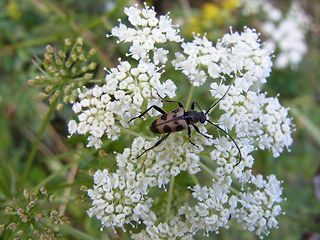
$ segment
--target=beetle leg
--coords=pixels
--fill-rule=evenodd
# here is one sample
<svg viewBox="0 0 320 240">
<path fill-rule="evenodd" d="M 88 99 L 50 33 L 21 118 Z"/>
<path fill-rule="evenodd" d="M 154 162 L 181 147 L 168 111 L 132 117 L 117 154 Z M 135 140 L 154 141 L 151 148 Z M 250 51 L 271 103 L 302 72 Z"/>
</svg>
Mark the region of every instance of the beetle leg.
<svg viewBox="0 0 320 240">
<path fill-rule="evenodd" d="M 176 103 L 180 106 L 178 107 L 184 108 L 183 104 L 182 103 L 178 101 L 168 100 L 162 98 L 163 101 L 171 103 Z"/>
<path fill-rule="evenodd" d="M 192 122 L 192 125 L 197 132 L 203 136 L 209 139 L 213 139 L 213 137 L 211 137 L 202 133 L 203 132 L 200 132 L 199 128 L 194 124 Z"/>
<path fill-rule="evenodd" d="M 146 150 L 142 152 L 138 157 L 134 158 L 135 159 L 139 158 L 140 157 L 145 153 L 150 150 L 161 144 L 171 133 L 169 133 L 167 134 L 155 143 L 155 145 L 147 149 L 144 149 Z"/>
<path fill-rule="evenodd" d="M 195 101 L 194 100 L 191 104 L 191 110 L 194 110 Z"/>
<path fill-rule="evenodd" d="M 195 107 L 195 103 L 200 110 L 201 112 L 202 110 L 202 109 L 199 104 L 195 101 L 193 101 L 191 105 L 191 110 L 194 110 Z"/>
<path fill-rule="evenodd" d="M 146 110 L 138 116 L 133 118 L 128 121 L 128 123 L 129 123 L 133 120 L 141 117 L 145 114 L 150 110 L 153 108 L 159 112 L 163 114 L 167 113 L 162 109 L 159 107 L 155 105 L 150 106 L 147 110 Z"/>
<path fill-rule="evenodd" d="M 191 130 L 189 126 L 188 127 L 188 138 L 190 143 L 198 148 L 199 148 L 196 144 L 191 141 Z"/>
<path fill-rule="evenodd" d="M 178 101 L 164 99 L 164 98 L 160 96 L 158 92 L 157 93 L 158 97 L 163 101 L 171 103 L 176 103 L 180 106 L 178 107 L 184 108 L 182 103 Z"/>
</svg>

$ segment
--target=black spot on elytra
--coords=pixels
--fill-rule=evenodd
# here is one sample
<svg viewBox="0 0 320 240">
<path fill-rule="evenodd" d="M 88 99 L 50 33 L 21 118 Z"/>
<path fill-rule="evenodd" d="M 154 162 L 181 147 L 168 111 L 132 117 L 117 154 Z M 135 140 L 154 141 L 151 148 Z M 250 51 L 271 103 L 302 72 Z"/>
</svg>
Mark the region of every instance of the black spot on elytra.
<svg viewBox="0 0 320 240">
<path fill-rule="evenodd" d="M 179 121 L 174 121 L 174 124 L 177 124 L 175 125 L 179 124 Z"/>
<path fill-rule="evenodd" d="M 168 133 L 171 132 L 171 128 L 167 125 L 166 124 L 163 128 L 164 132 Z"/>
<path fill-rule="evenodd" d="M 160 120 L 165 120 L 163 121 L 167 120 L 167 114 L 163 114 L 160 118 L 162 119 Z"/>
<path fill-rule="evenodd" d="M 179 111 L 179 109 L 176 109 L 171 112 L 173 113 L 178 113 Z"/>
<path fill-rule="evenodd" d="M 178 125 L 176 128 L 176 131 L 180 131 L 184 129 L 182 125 Z"/>
<path fill-rule="evenodd" d="M 151 124 L 150 129 L 153 133 L 158 134 L 160 133 L 159 130 L 156 125 L 156 121 L 155 121 Z"/>
</svg>

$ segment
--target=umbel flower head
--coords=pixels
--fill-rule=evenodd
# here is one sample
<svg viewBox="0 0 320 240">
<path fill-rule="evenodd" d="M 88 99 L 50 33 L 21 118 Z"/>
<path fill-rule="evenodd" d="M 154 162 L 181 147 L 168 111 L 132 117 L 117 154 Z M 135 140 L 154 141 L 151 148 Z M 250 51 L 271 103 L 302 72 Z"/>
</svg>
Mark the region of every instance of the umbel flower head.
<svg viewBox="0 0 320 240">
<path fill-rule="evenodd" d="M 64 45 L 64 50 L 58 50 L 48 44 L 44 55 L 44 59 L 42 62 L 36 55 L 35 58 L 38 61 L 32 60 L 34 64 L 36 64 L 42 75 L 28 81 L 28 85 L 35 85 L 39 87 L 45 87 L 44 91 L 40 93 L 40 97 L 44 99 L 48 99 L 51 105 L 55 100 L 57 103 L 57 109 L 61 110 L 64 104 L 69 102 L 74 104 L 78 94 L 77 89 L 83 86 L 91 80 L 93 74 L 88 72 L 95 70 L 97 64 L 88 60 L 91 57 L 96 53 L 96 49 L 91 49 L 88 53 L 83 50 L 83 38 L 78 38 L 73 45 L 70 39 L 65 39 Z"/>
<path fill-rule="evenodd" d="M 180 36 L 178 26 L 173 25 L 169 15 L 157 17 L 154 9 L 147 6 L 141 10 L 137 5 L 125 9 L 130 25 L 121 24 L 112 30 L 112 36 L 120 38 L 118 43 L 129 43 L 128 61 L 119 61 L 118 67 L 108 70 L 104 85 L 79 89 L 79 101 L 72 106 L 79 119 L 69 121 L 69 134 L 85 134 L 88 138 L 88 147 L 100 148 L 107 139 L 115 140 L 122 134 L 135 136 L 131 145 L 125 148 L 122 153 L 114 153 L 117 167 L 114 171 L 110 169 L 97 170 L 94 176 L 94 187 L 87 192 L 92 201 L 92 207 L 87 211 L 90 217 L 94 216 L 102 222 L 101 231 L 106 227 L 120 228 L 130 233 L 133 239 L 192 239 L 195 234 L 207 236 L 212 232 L 218 233 L 221 228 L 229 228 L 229 221 L 237 222 L 244 230 L 253 231 L 262 238 L 269 233 L 270 229 L 277 227 L 276 217 L 282 213 L 280 204 L 282 192 L 281 183 L 275 175 L 265 176 L 253 174 L 252 170 L 255 160 L 252 154 L 256 151 L 268 150 L 276 157 L 292 144 L 291 131 L 292 125 L 286 108 L 281 106 L 277 98 L 268 97 L 258 89 L 265 82 L 271 71 L 270 53 L 264 49 L 254 29 L 247 28 L 241 33 L 231 31 L 215 44 L 206 38 L 195 35 L 193 42 L 184 42 Z M 212 103 L 225 96 L 216 106 L 215 124 L 229 135 L 224 135 L 222 130 L 212 136 L 206 124 L 197 124 L 198 131 L 191 131 L 189 139 L 187 131 L 173 133 L 159 145 L 152 147 L 164 136 L 146 137 L 147 132 L 134 132 L 144 121 L 136 117 L 152 106 L 163 107 L 162 98 L 174 98 L 177 87 L 171 79 L 164 79 L 163 73 L 168 69 L 185 74 L 186 78 L 185 85 L 189 84 L 192 88 L 206 90 Z M 170 44 L 181 45 L 181 51 L 175 53 L 173 60 L 168 58 Z M 155 116 L 159 114 L 154 107 L 143 116 Z M 198 177 L 204 174 L 209 181 L 200 181 Z M 239 149 L 242 157 L 240 162 Z"/>
<path fill-rule="evenodd" d="M 28 189 L 24 189 L 23 194 L 17 196 L 7 203 L 8 204 L 4 211 L 1 208 L 1 217 L 0 232 L 2 236 L 8 236 L 7 232 L 11 232 L 11 239 L 62 239 L 63 237 L 59 231 L 59 225 L 61 225 L 69 222 L 68 217 L 59 215 L 59 212 L 52 207 L 55 199 L 55 195 L 49 195 L 45 187 L 41 187 L 38 192 L 33 192 Z"/>
</svg>

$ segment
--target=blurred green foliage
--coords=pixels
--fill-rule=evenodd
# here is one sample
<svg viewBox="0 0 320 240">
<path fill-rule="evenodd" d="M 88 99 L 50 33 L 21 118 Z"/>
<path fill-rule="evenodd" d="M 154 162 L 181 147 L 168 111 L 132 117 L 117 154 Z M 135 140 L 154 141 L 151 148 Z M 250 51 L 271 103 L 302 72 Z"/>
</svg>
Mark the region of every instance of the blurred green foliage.
<svg viewBox="0 0 320 240">
<path fill-rule="evenodd" d="M 98 65 L 94 73 L 97 82 L 103 80 L 105 73 L 102 68 L 116 66 L 118 56 L 125 58 L 126 47 L 116 47 L 116 40 L 105 36 L 117 22 L 117 18 L 123 18 L 123 7 L 132 3 L 132 1 L 100 0 L 93 1 L 79 0 L 58 1 L 42 0 L 0 0 L 0 163 L 0 211 L 20 196 L 24 188 L 35 190 L 44 184 L 49 192 L 55 193 L 58 203 L 57 208 L 66 205 L 65 215 L 70 219 L 70 224 L 61 228 L 60 232 L 68 239 L 111 239 L 117 237 L 111 230 L 99 231 L 99 222 L 87 216 L 86 211 L 90 206 L 84 192 L 79 190 L 81 186 L 91 187 L 93 178 L 89 175 L 90 169 L 114 168 L 114 163 L 106 160 L 106 156 L 115 151 L 121 151 L 127 144 L 128 139 L 124 135 L 116 143 L 110 142 L 103 148 L 105 152 L 99 152 L 93 149 L 83 149 L 79 156 L 74 149 L 81 148 L 78 143 L 82 141 L 81 137 L 67 138 L 67 122 L 72 118 L 70 106 L 52 116 L 37 150 L 31 169 L 25 181 L 21 180 L 27 158 L 45 115 L 49 110 L 47 103 L 38 99 L 39 90 L 26 85 L 29 80 L 40 74 L 36 67 L 30 60 L 36 55 L 42 58 L 47 44 L 61 49 L 65 38 L 75 39 L 81 36 L 84 40 L 84 47 L 97 49 L 96 61 Z M 297 69 L 274 70 L 268 80 L 265 90 L 272 96 L 280 94 L 280 100 L 283 105 L 292 109 L 291 114 L 296 125 L 293 144 L 290 152 L 286 151 L 276 160 L 268 153 L 256 155 L 256 171 L 263 174 L 276 174 L 278 179 L 283 179 L 284 196 L 288 199 L 283 204 L 286 215 L 279 218 L 279 230 L 273 230 L 267 239 L 298 239 L 320 230 L 320 200 L 315 197 L 320 191 L 320 186 L 312 184 L 315 177 L 320 175 L 320 51 L 320 3 L 316 0 L 310 0 L 303 5 L 312 18 L 313 24 L 307 38 L 309 51 L 304 60 Z M 155 5 L 157 12 L 164 14 L 170 11 L 171 17 L 181 24 L 183 37 L 190 39 L 192 31 L 208 32 L 208 38 L 213 41 L 228 31 L 229 24 L 242 29 L 244 24 L 250 26 L 255 20 L 241 17 L 236 8 L 229 8 L 220 1 L 214 1 L 217 13 L 212 21 L 203 21 L 202 8 L 207 1 L 146 1 L 151 5 Z M 222 230 L 219 235 L 212 235 L 212 239 L 256 239 L 255 235 L 240 229 L 233 223 L 229 230 Z M 280 9 L 285 9 L 291 1 L 281 1 Z M 180 86 L 177 96 L 183 96 L 186 86 Z M 10 239 L 8 232 L 0 235 L 1 239 Z M 201 92 L 197 92 L 194 97 L 201 103 Z M 175 79 L 171 72 L 167 72 L 168 78 Z M 127 239 L 124 234 L 119 233 L 123 239 Z M 193 21 L 186 21 L 189 17 L 193 17 Z"/>
</svg>

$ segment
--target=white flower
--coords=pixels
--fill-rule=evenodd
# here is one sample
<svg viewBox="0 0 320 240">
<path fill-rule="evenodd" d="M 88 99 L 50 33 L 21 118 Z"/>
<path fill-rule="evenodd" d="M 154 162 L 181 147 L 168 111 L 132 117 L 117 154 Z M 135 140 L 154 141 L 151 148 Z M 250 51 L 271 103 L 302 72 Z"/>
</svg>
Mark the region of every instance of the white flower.
<svg viewBox="0 0 320 240">
<path fill-rule="evenodd" d="M 154 53 L 153 61 L 157 66 L 159 63 L 163 63 L 163 64 L 167 62 L 168 58 L 167 59 L 167 54 L 170 52 L 167 50 L 162 48 L 158 48 Z"/>
<path fill-rule="evenodd" d="M 200 200 L 200 201 L 204 201 L 203 200 L 208 198 L 209 193 L 207 187 L 200 188 L 200 187 L 201 186 L 197 185 L 192 189 L 194 192 L 192 194 L 194 198 L 196 198 Z"/>
<path fill-rule="evenodd" d="M 97 149 L 101 148 L 102 144 L 102 141 L 98 138 L 93 136 L 89 136 L 87 140 L 88 140 L 87 147 L 95 147 Z"/>
<path fill-rule="evenodd" d="M 68 130 L 70 134 L 69 138 L 70 137 L 72 137 L 70 136 L 77 132 L 77 122 L 73 120 L 70 120 L 68 124 Z"/>
</svg>

